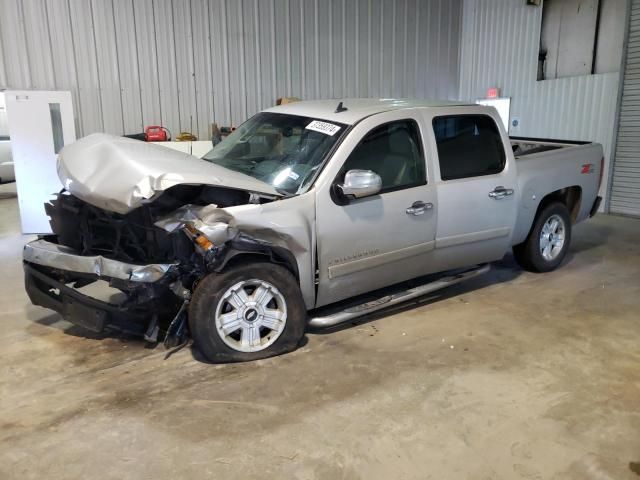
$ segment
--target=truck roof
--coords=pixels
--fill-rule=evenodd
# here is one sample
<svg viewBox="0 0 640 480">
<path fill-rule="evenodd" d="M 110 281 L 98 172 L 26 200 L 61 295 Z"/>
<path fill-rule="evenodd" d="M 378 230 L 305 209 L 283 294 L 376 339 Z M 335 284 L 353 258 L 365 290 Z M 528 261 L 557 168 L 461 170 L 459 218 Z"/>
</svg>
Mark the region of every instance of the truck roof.
<svg viewBox="0 0 640 480">
<path fill-rule="evenodd" d="M 327 120 L 345 124 L 353 124 L 364 118 L 374 114 L 392 110 L 421 107 L 467 106 L 471 105 L 470 103 L 441 100 L 397 99 L 383 98 L 379 99 L 369 98 L 348 98 L 340 99 L 305 101 L 300 101 L 263 110 L 267 112 L 291 114 Z M 337 113 L 335 112 L 340 101 L 347 110 Z"/>
</svg>

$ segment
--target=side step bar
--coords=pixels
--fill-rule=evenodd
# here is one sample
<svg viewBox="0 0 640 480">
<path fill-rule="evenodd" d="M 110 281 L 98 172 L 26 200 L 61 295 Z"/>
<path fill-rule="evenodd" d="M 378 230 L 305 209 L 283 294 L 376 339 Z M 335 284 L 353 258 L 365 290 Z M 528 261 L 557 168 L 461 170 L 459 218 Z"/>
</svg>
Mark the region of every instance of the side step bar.
<svg viewBox="0 0 640 480">
<path fill-rule="evenodd" d="M 309 325 L 314 328 L 327 328 L 374 312 L 424 295 L 464 281 L 485 273 L 491 270 L 489 264 L 483 264 L 468 270 L 450 276 L 444 277 L 435 281 L 392 294 L 384 296 L 380 298 L 357 305 L 349 307 L 343 310 L 324 316 L 315 317 L 310 319 Z"/>
</svg>

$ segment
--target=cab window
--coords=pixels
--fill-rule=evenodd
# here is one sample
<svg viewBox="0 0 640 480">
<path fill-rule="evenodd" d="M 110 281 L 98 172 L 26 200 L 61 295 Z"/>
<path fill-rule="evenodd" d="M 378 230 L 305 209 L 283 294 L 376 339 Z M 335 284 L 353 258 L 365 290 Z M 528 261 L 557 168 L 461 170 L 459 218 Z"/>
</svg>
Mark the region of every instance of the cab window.
<svg viewBox="0 0 640 480">
<path fill-rule="evenodd" d="M 441 176 L 441 180 L 450 180 L 488 175 L 500 173 L 505 168 L 505 152 L 499 131 L 493 119 L 486 115 L 460 115 L 437 117 L 433 119 L 433 126 L 437 147 Z"/>
<path fill-rule="evenodd" d="M 423 156 L 418 127 L 415 121 L 409 120 L 402 120 L 389 123 L 379 126 L 369 132 L 359 143 L 347 159 L 343 168 L 343 173 L 355 169 L 370 170 L 378 174 L 382 180 L 382 188 L 381 193 L 426 184 L 425 164 Z"/>
</svg>

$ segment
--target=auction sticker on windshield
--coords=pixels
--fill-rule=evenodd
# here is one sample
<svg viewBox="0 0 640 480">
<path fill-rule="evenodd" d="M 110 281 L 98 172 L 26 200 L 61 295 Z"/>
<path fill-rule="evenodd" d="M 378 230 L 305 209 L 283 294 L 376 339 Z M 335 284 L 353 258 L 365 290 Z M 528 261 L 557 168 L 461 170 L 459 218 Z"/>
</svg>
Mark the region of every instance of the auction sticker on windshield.
<svg viewBox="0 0 640 480">
<path fill-rule="evenodd" d="M 308 129 L 328 135 L 332 136 L 339 131 L 341 127 L 330 123 L 316 120 L 314 120 L 305 127 Z"/>
</svg>

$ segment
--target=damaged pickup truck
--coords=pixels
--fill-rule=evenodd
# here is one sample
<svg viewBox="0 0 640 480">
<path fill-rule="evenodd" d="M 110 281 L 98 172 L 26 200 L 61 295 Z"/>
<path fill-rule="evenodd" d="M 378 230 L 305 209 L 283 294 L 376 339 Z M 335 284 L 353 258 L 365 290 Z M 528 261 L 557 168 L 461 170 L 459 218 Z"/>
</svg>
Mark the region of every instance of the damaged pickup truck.
<svg viewBox="0 0 640 480">
<path fill-rule="evenodd" d="M 294 350 L 309 327 L 328 327 L 487 272 L 489 262 L 501 259 L 511 247 L 518 262 L 527 270 L 545 273 L 558 267 L 569 248 L 572 225 L 593 215 L 598 209 L 603 152 L 599 144 L 508 137 L 494 108 L 445 102 L 352 99 L 295 103 L 269 109 L 254 116 L 201 159 L 144 142 L 101 134 L 90 135 L 62 149 L 57 170 L 65 189 L 46 208 L 53 232 L 24 246 L 25 287 L 33 303 L 58 311 L 69 321 L 93 331 L 116 329 L 175 344 L 191 336 L 198 349 L 211 361 L 247 361 Z M 107 283 L 121 298 L 103 300 L 87 295 L 85 287 L 98 281 Z"/>
</svg>

